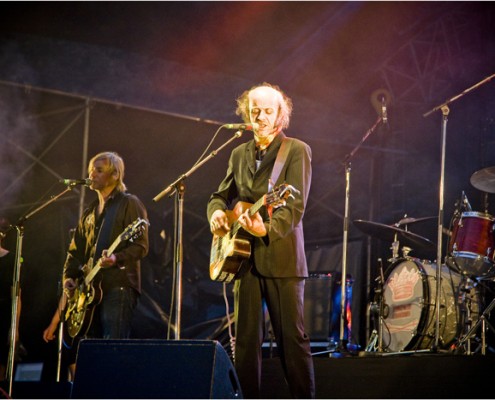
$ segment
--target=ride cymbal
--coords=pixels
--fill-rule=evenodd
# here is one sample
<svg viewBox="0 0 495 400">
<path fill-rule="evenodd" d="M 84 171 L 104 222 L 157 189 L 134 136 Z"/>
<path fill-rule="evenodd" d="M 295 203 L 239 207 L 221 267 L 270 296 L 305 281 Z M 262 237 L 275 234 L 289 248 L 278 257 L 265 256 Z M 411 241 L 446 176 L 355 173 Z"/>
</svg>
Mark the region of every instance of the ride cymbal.
<svg viewBox="0 0 495 400">
<path fill-rule="evenodd" d="M 477 189 L 489 193 L 495 193 L 495 166 L 493 166 L 477 171 L 473 173 L 470 179 L 470 183 Z"/>
</svg>

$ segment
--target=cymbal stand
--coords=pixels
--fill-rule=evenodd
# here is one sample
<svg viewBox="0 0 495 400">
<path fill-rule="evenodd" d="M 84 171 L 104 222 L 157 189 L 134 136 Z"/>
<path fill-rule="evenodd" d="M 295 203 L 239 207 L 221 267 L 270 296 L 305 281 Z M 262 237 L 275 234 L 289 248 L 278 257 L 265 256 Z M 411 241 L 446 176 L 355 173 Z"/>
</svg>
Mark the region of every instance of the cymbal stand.
<svg viewBox="0 0 495 400">
<path fill-rule="evenodd" d="M 386 122 L 386 116 L 383 112 L 384 115 L 380 115 L 374 124 L 365 134 L 358 144 L 346 157 L 344 161 L 345 171 L 345 180 L 346 184 L 345 191 L 345 211 L 343 229 L 343 249 L 342 262 L 341 297 L 340 330 L 339 342 L 337 346 L 337 351 L 343 352 L 347 351 L 347 340 L 345 340 L 345 326 L 347 317 L 346 306 L 346 297 L 347 287 L 346 283 L 347 271 L 347 250 L 348 240 L 349 218 L 350 179 L 351 177 L 351 159 L 360 147 L 365 141 L 376 129 L 380 122 Z"/>
</svg>

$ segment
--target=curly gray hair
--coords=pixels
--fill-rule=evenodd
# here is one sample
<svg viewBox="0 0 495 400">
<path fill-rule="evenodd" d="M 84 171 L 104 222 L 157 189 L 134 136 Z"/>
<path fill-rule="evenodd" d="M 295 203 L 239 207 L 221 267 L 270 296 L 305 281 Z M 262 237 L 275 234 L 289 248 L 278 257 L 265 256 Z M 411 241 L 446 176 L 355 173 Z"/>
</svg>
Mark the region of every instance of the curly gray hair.
<svg viewBox="0 0 495 400">
<path fill-rule="evenodd" d="M 280 99 L 278 114 L 277 119 L 277 126 L 280 126 L 284 129 L 288 128 L 292 112 L 293 106 L 292 100 L 276 85 L 270 84 L 266 82 L 261 83 L 263 84 L 256 85 L 245 91 L 238 97 L 236 101 L 237 105 L 236 111 L 236 115 L 238 115 L 242 118 L 244 122 L 248 123 L 250 122 L 249 99 L 249 95 L 251 91 L 260 87 L 268 87 L 280 93 L 281 98 Z"/>
</svg>

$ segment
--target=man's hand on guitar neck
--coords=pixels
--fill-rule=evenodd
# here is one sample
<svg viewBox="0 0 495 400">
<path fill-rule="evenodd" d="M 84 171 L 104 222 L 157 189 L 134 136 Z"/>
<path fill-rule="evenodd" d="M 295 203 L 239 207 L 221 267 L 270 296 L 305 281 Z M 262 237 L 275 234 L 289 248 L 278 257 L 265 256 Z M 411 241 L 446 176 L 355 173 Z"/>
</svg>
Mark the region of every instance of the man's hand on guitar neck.
<svg viewBox="0 0 495 400">
<path fill-rule="evenodd" d="M 238 222 L 243 229 L 254 236 L 259 237 L 263 237 L 267 235 L 267 231 L 262 218 L 259 212 L 257 212 L 251 216 L 249 214 L 249 210 L 247 210 L 241 214 L 238 219 Z"/>
<path fill-rule="evenodd" d="M 101 267 L 110 267 L 116 265 L 117 259 L 115 255 L 116 254 L 110 254 L 112 255 L 108 256 L 107 250 L 103 250 L 102 255 L 102 256 L 100 259 Z"/>
</svg>

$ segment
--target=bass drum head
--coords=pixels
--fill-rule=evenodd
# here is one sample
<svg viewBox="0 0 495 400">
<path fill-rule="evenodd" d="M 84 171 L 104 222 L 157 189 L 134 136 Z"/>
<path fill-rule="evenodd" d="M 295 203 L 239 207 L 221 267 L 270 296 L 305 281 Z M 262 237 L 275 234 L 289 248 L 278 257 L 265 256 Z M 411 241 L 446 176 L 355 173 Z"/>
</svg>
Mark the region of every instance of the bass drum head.
<svg viewBox="0 0 495 400">
<path fill-rule="evenodd" d="M 435 336 L 436 282 L 437 266 L 428 261 L 413 259 L 404 259 L 392 264 L 387 271 L 387 277 L 384 287 L 384 301 L 385 301 L 382 332 L 384 350 L 390 352 L 397 352 L 408 350 L 429 349 L 434 343 Z M 459 315 L 454 288 L 459 286 L 460 276 L 444 266 L 441 271 L 442 279 L 440 303 L 441 303 L 440 314 L 439 347 L 447 348 L 457 335 Z"/>
</svg>

